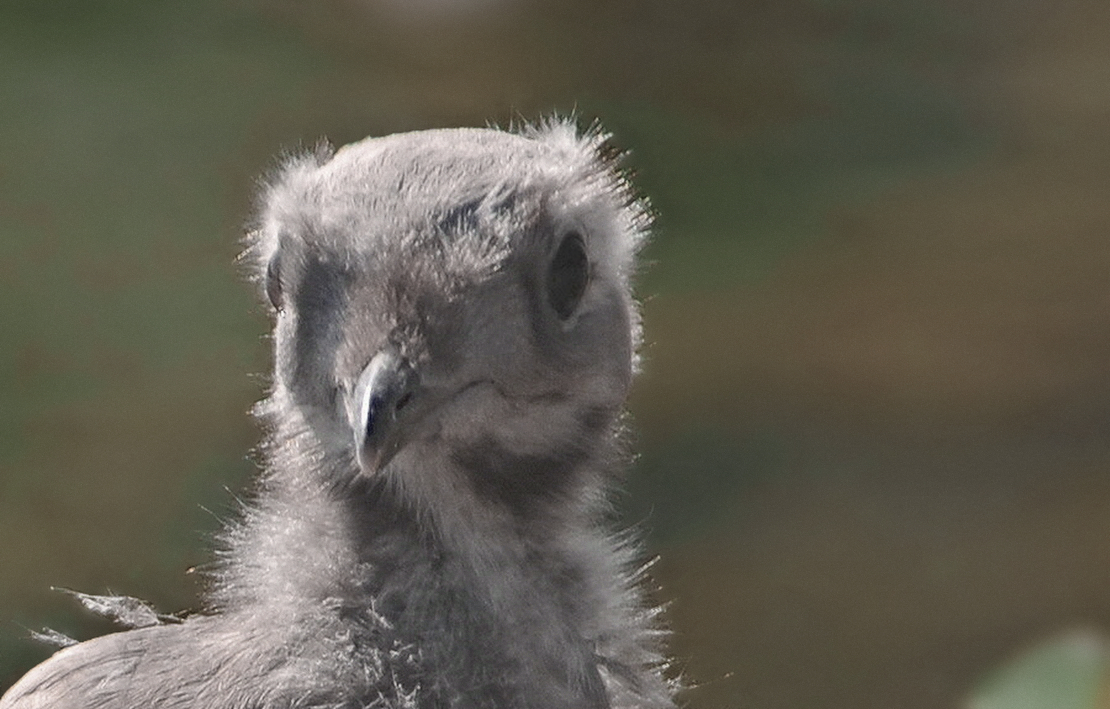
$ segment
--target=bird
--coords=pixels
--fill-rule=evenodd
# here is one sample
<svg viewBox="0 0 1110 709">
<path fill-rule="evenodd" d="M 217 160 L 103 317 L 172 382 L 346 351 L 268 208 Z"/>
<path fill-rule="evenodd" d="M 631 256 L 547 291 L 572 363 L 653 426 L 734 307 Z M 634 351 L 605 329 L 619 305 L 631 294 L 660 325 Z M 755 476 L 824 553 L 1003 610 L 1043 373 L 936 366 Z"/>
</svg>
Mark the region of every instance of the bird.
<svg viewBox="0 0 1110 709">
<path fill-rule="evenodd" d="M 639 252 L 651 229 L 652 212 L 622 167 L 622 155 L 598 126 L 580 130 L 570 118 L 554 118 L 514 128 L 444 128 L 372 137 L 335 150 L 326 144 L 285 157 L 263 182 L 241 260 L 272 319 L 273 370 L 264 399 L 252 410 L 263 428 L 254 492 L 220 534 L 201 609 L 181 618 L 162 616 L 131 598 L 85 596 L 86 605 L 139 617 L 130 628 L 65 647 L 28 673 L 0 699 L 0 709 L 632 709 L 672 709 L 682 685 L 667 657 L 665 626 L 648 596 L 639 535 L 618 528 L 613 499 L 630 461 L 625 400 L 640 365 L 641 319 L 633 288 Z"/>
</svg>

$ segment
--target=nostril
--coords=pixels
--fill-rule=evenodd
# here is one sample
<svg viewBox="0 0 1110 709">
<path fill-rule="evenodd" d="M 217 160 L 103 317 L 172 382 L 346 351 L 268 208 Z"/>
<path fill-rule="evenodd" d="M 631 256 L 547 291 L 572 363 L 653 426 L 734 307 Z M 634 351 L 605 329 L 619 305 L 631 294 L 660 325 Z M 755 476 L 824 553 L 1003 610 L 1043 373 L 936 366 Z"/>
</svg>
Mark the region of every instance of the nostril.
<svg viewBox="0 0 1110 709">
<path fill-rule="evenodd" d="M 375 431 L 375 427 L 379 417 L 385 401 L 382 396 L 372 395 L 368 403 L 367 413 L 365 419 L 365 434 L 367 438 L 372 437 Z"/>
<path fill-rule="evenodd" d="M 390 419 L 394 419 L 410 401 L 412 397 L 412 392 L 404 392 L 390 408 L 390 396 L 371 395 L 368 402 L 365 420 L 365 437 L 368 439 L 373 437 L 376 430 L 382 422 L 382 417 L 385 416 Z"/>
</svg>

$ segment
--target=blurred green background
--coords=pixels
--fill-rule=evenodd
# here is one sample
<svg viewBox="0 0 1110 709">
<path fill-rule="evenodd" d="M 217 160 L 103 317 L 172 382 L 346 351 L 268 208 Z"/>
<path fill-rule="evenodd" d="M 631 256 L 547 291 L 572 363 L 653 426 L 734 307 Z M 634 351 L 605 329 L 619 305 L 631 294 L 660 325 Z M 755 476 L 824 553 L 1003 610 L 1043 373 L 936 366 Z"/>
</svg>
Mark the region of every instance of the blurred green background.
<svg viewBox="0 0 1110 709">
<path fill-rule="evenodd" d="M 640 288 L 646 316 L 645 364 L 632 404 L 640 457 L 622 502 L 628 520 L 647 529 L 679 665 L 697 687 L 686 696 L 692 708 L 958 708 L 978 681 L 1026 643 L 1075 625 L 1110 629 L 1110 3 L 1094 0 L 5 0 L 0 3 L 0 688 L 49 653 L 25 638 L 44 624 L 83 638 L 103 630 L 49 586 L 143 596 L 164 610 L 192 607 L 209 539 L 253 470 L 245 455 L 258 436 L 247 414 L 268 364 L 265 315 L 233 264 L 258 177 L 284 148 L 436 126 L 507 124 L 570 111 L 609 128 L 660 215 Z"/>
</svg>

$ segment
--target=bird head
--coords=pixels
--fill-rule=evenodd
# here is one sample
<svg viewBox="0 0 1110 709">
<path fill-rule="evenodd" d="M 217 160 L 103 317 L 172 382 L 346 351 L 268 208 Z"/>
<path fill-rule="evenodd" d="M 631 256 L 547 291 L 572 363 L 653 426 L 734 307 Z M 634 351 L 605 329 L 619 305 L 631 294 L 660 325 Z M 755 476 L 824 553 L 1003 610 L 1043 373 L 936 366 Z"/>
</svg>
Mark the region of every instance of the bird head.
<svg viewBox="0 0 1110 709">
<path fill-rule="evenodd" d="M 271 405 L 356 476 L 382 476 L 410 489 L 479 497 L 517 504 L 558 492 L 612 434 L 635 368 L 640 321 L 629 284 L 636 250 L 647 229 L 646 213 L 604 154 L 605 135 L 578 135 L 569 124 L 557 122 L 517 134 L 482 128 L 427 131 L 371 139 L 287 161 L 265 191 L 260 222 L 247 252 L 274 313 L 275 369 Z"/>
</svg>

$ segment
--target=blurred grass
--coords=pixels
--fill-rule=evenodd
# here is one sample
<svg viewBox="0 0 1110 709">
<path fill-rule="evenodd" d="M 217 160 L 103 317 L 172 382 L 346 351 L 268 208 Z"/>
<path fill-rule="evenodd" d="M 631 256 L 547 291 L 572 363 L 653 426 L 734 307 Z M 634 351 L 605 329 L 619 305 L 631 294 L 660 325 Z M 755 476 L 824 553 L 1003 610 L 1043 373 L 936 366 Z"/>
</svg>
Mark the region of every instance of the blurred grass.
<svg viewBox="0 0 1110 709">
<path fill-rule="evenodd" d="M 1105 639 L 1099 633 L 1085 629 L 1075 629 L 1060 636 L 1048 639 L 1031 648 L 987 676 L 971 695 L 967 704 L 968 709 L 1100 709 L 1106 706 L 1107 694 L 1105 687 L 1108 663 Z"/>
</svg>

